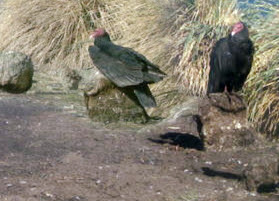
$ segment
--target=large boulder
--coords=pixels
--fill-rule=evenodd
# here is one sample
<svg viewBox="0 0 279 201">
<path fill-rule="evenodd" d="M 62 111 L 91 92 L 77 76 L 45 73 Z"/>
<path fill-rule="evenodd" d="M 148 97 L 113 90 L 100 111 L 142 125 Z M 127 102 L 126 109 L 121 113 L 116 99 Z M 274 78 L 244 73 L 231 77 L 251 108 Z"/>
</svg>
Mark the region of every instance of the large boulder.
<svg viewBox="0 0 279 201">
<path fill-rule="evenodd" d="M 79 83 L 78 88 L 80 90 L 87 91 L 89 89 L 93 88 L 98 83 L 96 83 L 98 80 L 98 76 L 99 72 L 96 67 L 92 66 L 93 67 L 90 67 L 79 70 L 78 74 L 79 74 L 81 78 Z"/>
<path fill-rule="evenodd" d="M 33 74 L 34 70 L 32 62 L 30 57 L 24 54 L 23 53 L 10 51 L 11 52 L 4 52 L 0 53 L 0 89 L 12 93 L 21 93 L 27 91 L 32 86 L 32 82 Z"/>
<path fill-rule="evenodd" d="M 246 112 L 246 107 L 243 101 L 239 96 L 222 93 L 210 94 L 209 96 L 201 98 L 197 97 L 192 98 L 172 109 L 168 118 L 159 125 L 160 129 L 175 127 L 177 132 L 190 134 L 200 139 L 203 144 L 205 149 L 213 149 L 217 151 L 239 147 L 245 147 L 254 144 L 257 140 L 257 135 L 251 124 L 247 121 Z M 170 130 L 166 129 L 169 133 Z"/>
<path fill-rule="evenodd" d="M 147 121 L 147 117 L 144 112 L 143 108 L 142 108 L 128 97 L 128 96 L 116 87 L 111 87 L 104 90 L 96 94 L 89 95 L 88 93 L 84 92 L 85 102 L 88 111 L 89 117 L 94 121 L 106 123 L 118 122 L 121 121 L 139 123 L 144 123 Z"/>
<path fill-rule="evenodd" d="M 211 147 L 218 150 L 229 149 L 241 146 L 246 147 L 255 143 L 256 141 L 256 133 L 251 124 L 247 121 L 246 112 L 246 107 L 241 97 L 237 95 L 231 95 L 224 93 L 217 93 L 215 94 L 211 94 L 207 97 L 200 101 L 199 106 L 199 111 L 198 116 L 200 119 L 202 126 L 201 133 L 201 137 L 203 140 L 206 147 Z"/>
<path fill-rule="evenodd" d="M 89 116 L 93 121 L 101 122 L 106 123 L 110 123 L 122 121 L 126 122 L 143 123 L 147 122 L 148 118 L 146 114 L 144 109 L 137 103 L 130 98 L 131 93 L 124 89 L 126 88 L 121 88 L 117 87 L 95 68 L 91 68 L 79 73 L 83 79 L 80 84 L 79 88 L 83 88 L 84 92 L 85 104 L 87 108 Z M 87 76 L 84 75 L 87 74 Z"/>
</svg>

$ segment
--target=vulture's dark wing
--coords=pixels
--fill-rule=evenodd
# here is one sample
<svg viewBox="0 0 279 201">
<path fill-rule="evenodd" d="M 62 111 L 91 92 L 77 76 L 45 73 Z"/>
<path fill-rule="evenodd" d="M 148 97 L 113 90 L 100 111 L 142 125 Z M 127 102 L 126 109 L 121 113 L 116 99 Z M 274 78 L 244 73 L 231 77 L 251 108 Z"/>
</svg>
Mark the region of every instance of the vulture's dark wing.
<svg viewBox="0 0 279 201">
<path fill-rule="evenodd" d="M 94 46 L 90 46 L 89 48 L 89 52 L 90 56 L 93 61 L 94 65 L 111 81 L 119 87 L 123 87 L 137 85 L 143 82 L 143 78 L 142 67 L 138 64 L 131 65 L 131 62 L 126 62 L 122 60 L 124 59 L 119 59 L 111 56 L 101 51 L 98 47 Z"/>
<path fill-rule="evenodd" d="M 130 48 L 122 48 L 120 51 L 120 60 L 127 64 L 128 65 L 134 66 L 138 66 L 142 68 L 143 76 L 143 80 L 148 83 L 154 83 L 159 81 L 163 79 L 166 75 L 165 73 L 160 70 L 158 66 L 152 63 L 143 55 L 137 52 Z"/>
<path fill-rule="evenodd" d="M 251 69 L 253 61 L 254 48 L 253 44 L 251 40 L 246 41 L 248 42 L 242 44 L 241 48 L 243 49 L 246 54 L 241 55 L 243 56 L 242 61 L 244 61 L 243 66 L 241 66 L 242 68 L 238 71 L 240 71 L 238 75 L 237 80 L 234 84 L 235 88 L 235 91 L 237 91 L 241 90 Z"/>
<path fill-rule="evenodd" d="M 235 65 L 234 56 L 230 51 L 229 46 L 228 48 L 227 38 L 223 38 L 218 41 L 214 47 L 210 56 L 210 71 L 209 76 L 208 89 L 207 93 L 212 93 L 223 92 L 226 85 L 229 89 L 227 90 L 230 90 L 233 84 L 232 82 L 234 79 L 234 75 L 237 69 L 236 69 Z"/>
<path fill-rule="evenodd" d="M 221 78 L 220 69 L 218 58 L 214 51 L 212 51 L 210 59 L 210 68 L 208 84 L 207 94 L 211 93 L 222 92 L 222 89 L 220 87 Z"/>
</svg>

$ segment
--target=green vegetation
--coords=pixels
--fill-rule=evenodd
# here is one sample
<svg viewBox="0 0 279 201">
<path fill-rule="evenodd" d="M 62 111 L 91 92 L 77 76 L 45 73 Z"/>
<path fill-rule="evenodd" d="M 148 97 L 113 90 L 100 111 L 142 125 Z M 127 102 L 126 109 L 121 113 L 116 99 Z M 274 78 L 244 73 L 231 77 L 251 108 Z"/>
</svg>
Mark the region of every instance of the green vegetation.
<svg viewBox="0 0 279 201">
<path fill-rule="evenodd" d="M 32 55 L 35 64 L 41 64 L 48 63 L 56 67 L 77 69 L 90 66 L 91 62 L 87 52 L 89 32 L 97 27 L 104 27 L 109 32 L 116 43 L 133 48 L 142 53 L 168 73 L 169 77 L 163 81 L 153 86 L 158 102 L 163 109 L 170 108 L 179 102 L 180 92 L 189 95 L 196 95 L 203 96 L 206 90 L 209 68 L 209 55 L 214 43 L 220 38 L 227 35 L 231 25 L 241 19 L 251 25 L 251 36 L 256 46 L 256 50 L 253 68 L 245 85 L 243 92 L 248 103 L 249 119 L 255 123 L 262 132 L 278 137 L 279 129 L 279 110 L 278 77 L 279 51 L 278 47 L 279 37 L 279 8 L 268 4 L 263 5 L 274 13 L 270 18 L 263 19 L 254 13 L 255 9 L 250 9 L 244 16 L 236 7 L 236 0 L 229 1 L 219 0 L 163 0 L 159 2 L 154 0 L 71 0 L 66 1 L 54 0 L 50 2 L 46 0 L 17 0 L 9 1 L 4 2 L 4 10 L 1 15 L 0 31 L 1 35 L 0 50 L 17 50 Z"/>
</svg>

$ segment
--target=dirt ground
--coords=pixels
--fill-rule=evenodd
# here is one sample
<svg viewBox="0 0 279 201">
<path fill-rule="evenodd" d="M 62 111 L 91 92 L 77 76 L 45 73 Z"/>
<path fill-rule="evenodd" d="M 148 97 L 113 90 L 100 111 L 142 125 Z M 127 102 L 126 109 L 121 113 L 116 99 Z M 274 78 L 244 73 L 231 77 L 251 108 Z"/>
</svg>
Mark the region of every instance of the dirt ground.
<svg viewBox="0 0 279 201">
<path fill-rule="evenodd" d="M 242 170 L 253 151 L 234 150 L 225 152 L 202 151 L 202 142 L 191 133 L 193 125 L 191 121 L 175 122 L 171 125 L 131 125 L 105 126 L 101 124 L 92 122 L 87 118 L 82 101 L 76 101 L 75 104 L 67 103 L 68 105 L 59 104 L 62 95 L 15 95 L 0 93 L 0 201 L 7 201 L 158 201 L 236 201 L 241 200 L 250 201 L 279 200 L 278 195 L 274 194 L 269 197 L 244 190 L 244 185 L 242 181 Z"/>
</svg>

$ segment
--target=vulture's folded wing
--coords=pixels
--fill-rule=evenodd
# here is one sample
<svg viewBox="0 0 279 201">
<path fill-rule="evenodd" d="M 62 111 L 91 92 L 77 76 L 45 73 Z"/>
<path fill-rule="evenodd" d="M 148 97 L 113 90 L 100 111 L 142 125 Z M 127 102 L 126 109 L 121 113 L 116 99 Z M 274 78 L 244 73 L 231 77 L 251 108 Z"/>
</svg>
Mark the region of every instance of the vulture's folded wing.
<svg viewBox="0 0 279 201">
<path fill-rule="evenodd" d="M 147 82 L 148 83 L 154 83 L 159 81 L 163 79 L 166 75 L 165 73 L 160 70 L 158 66 L 152 63 L 143 55 L 137 52 L 130 48 L 123 48 L 121 51 L 120 56 L 120 60 L 124 62 L 129 65 L 136 65 L 141 66 L 143 73 L 143 80 Z"/>
<path fill-rule="evenodd" d="M 90 46 L 89 48 L 89 52 L 91 59 L 92 59 L 94 64 L 101 72 L 105 76 L 111 81 L 119 87 L 123 87 L 137 85 L 143 82 L 143 75 L 141 66 L 137 65 L 130 65 L 124 62 L 117 58 L 112 57 L 105 53 L 101 51 L 98 47 L 94 46 Z"/>
</svg>

